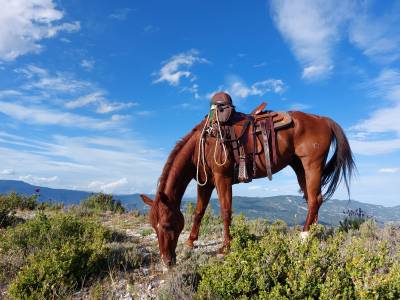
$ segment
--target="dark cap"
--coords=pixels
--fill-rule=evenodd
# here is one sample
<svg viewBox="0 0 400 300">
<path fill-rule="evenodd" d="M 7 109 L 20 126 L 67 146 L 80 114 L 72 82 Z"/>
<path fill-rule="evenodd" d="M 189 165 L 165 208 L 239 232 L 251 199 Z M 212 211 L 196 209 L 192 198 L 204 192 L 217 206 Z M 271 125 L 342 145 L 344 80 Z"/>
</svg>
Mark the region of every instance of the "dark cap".
<svg viewBox="0 0 400 300">
<path fill-rule="evenodd" d="M 232 100 L 229 94 L 228 94 L 224 92 L 219 92 L 215 94 L 214 94 L 212 98 L 211 99 L 211 104 L 225 104 L 233 106 L 232 105 Z"/>
</svg>

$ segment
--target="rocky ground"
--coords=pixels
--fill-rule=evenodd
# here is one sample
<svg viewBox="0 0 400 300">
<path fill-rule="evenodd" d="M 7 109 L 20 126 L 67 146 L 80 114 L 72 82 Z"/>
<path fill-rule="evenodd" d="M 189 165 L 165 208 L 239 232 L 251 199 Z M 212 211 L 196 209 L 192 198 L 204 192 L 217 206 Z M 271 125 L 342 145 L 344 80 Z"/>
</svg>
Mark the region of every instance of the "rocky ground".
<svg viewBox="0 0 400 300">
<path fill-rule="evenodd" d="M 219 233 L 214 230 L 217 226 L 208 232 L 204 232 L 201 238 L 195 244 L 195 249 L 190 249 L 184 244 L 189 235 L 190 223 L 190 219 L 187 224 L 178 241 L 177 254 L 177 260 L 178 270 L 167 270 L 160 260 L 156 235 L 149 223 L 146 216 L 129 213 L 120 215 L 112 214 L 104 214 L 100 216 L 101 221 L 106 227 L 122 234 L 124 237 L 123 241 L 117 242 L 113 247 L 126 248 L 132 247 L 136 249 L 137 253 L 141 260 L 139 266 L 133 270 L 118 271 L 110 270 L 109 276 L 96 286 L 81 290 L 73 296 L 73 299 L 94 299 L 98 298 L 115 299 L 158 299 L 163 297 L 159 293 L 164 289 L 169 289 L 174 277 L 179 276 L 179 266 L 186 263 L 195 256 L 216 256 L 218 248 L 222 245 L 222 231 Z"/>
</svg>

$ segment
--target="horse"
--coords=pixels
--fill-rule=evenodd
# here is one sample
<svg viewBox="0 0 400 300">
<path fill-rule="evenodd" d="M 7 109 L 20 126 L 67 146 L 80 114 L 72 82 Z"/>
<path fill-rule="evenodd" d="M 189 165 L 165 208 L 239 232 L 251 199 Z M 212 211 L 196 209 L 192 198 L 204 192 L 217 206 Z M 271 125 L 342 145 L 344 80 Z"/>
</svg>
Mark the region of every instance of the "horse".
<svg viewBox="0 0 400 300">
<path fill-rule="evenodd" d="M 196 178 L 198 182 L 197 189 L 197 201 L 192 229 L 186 243 L 188 247 L 193 247 L 193 242 L 198 239 L 200 224 L 214 188 L 217 191 L 224 228 L 224 240 L 219 252 L 224 254 L 229 248 L 231 237 L 229 229 L 231 224 L 232 212 L 232 186 L 235 182 L 234 177 L 234 159 L 231 148 L 227 144 L 226 163 L 222 164 L 216 161 L 214 150 L 220 153 L 221 149 L 214 137 L 207 137 L 204 144 L 200 142 L 206 120 L 198 124 L 185 136 L 179 140 L 169 155 L 159 180 L 154 201 L 142 193 L 142 200 L 150 206 L 149 220 L 157 235 L 160 254 L 163 262 L 169 267 L 176 264 L 176 248 L 179 236 L 184 226 L 184 218 L 180 208 L 181 200 L 186 189 L 191 180 Z M 318 222 L 318 212 L 323 200 L 331 197 L 343 179 L 349 195 L 349 186 L 352 173 L 355 166 L 351 149 L 343 129 L 334 121 L 330 118 L 297 111 L 288 112 L 292 119 L 291 125 L 275 132 L 277 158 L 272 164 L 272 173 L 276 173 L 289 165 L 294 171 L 301 190 L 307 203 L 307 214 L 302 233 L 303 237 L 307 235 L 311 224 Z M 262 178 L 267 176 L 266 159 L 263 152 L 256 154 L 254 160 L 257 167 L 253 178 Z M 202 172 L 198 173 L 199 153 L 203 146 L 204 156 L 200 163 Z M 331 146 L 333 150 L 332 157 L 327 161 Z"/>
</svg>

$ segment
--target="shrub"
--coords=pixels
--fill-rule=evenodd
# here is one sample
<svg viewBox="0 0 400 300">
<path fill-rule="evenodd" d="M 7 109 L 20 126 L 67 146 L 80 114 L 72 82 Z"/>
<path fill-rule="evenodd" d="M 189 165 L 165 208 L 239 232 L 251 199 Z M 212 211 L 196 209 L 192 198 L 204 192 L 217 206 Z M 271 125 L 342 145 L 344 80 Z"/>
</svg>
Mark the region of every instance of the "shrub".
<svg viewBox="0 0 400 300">
<path fill-rule="evenodd" d="M 15 211 L 11 206 L 6 197 L 0 195 L 0 228 L 4 228 L 11 225 L 15 223 Z"/>
<path fill-rule="evenodd" d="M 101 212 L 110 211 L 114 213 L 121 213 L 125 212 L 125 209 L 122 204 L 119 200 L 115 200 L 112 195 L 108 194 L 101 193 L 93 195 L 90 196 L 86 199 L 81 202 L 81 206 L 85 209 L 94 210 L 92 211 Z"/>
<path fill-rule="evenodd" d="M 383 239 L 379 239 L 379 228 L 368 225 L 365 233 L 354 231 L 347 233 L 340 230 L 335 231 L 319 226 L 312 226 L 311 235 L 305 242 L 300 239 L 298 231 L 286 227 L 281 224 L 271 225 L 262 238 L 258 239 L 251 234 L 245 221 L 239 219 L 232 228 L 233 238 L 231 252 L 225 256 L 223 261 L 215 259 L 200 267 L 199 272 L 201 276 L 197 291 L 197 297 L 204 299 L 339 299 L 400 299 L 400 278 L 399 265 L 400 249 L 397 245 L 400 241 L 400 234 L 395 235 L 396 243 L 390 243 Z M 372 238 L 371 231 L 376 231 Z"/>
<path fill-rule="evenodd" d="M 28 196 L 29 195 L 17 194 L 16 192 L 12 192 L 5 196 L 1 196 L 5 198 L 5 201 L 8 201 L 12 209 L 27 210 L 33 210 L 37 208 L 38 204 L 38 195 L 34 195 Z"/>
<path fill-rule="evenodd" d="M 78 287 L 93 276 L 99 273 L 105 263 L 108 253 L 106 243 L 111 240 L 111 234 L 100 224 L 88 218 L 80 218 L 67 214 L 58 214 L 51 218 L 39 212 L 35 218 L 13 228 L 8 228 L 0 237 L 0 242 L 2 246 L 0 250 L 0 281 L 7 283 L 11 280 L 9 287 L 9 293 L 13 298 L 36 299 L 60 298 L 64 292 Z"/>
<path fill-rule="evenodd" d="M 350 230 L 358 230 L 363 223 L 370 219 L 372 219 L 372 217 L 367 214 L 360 208 L 353 210 L 349 209 L 343 212 L 346 216 L 344 220 L 339 222 L 339 229 L 343 231 L 347 232 Z"/>
</svg>

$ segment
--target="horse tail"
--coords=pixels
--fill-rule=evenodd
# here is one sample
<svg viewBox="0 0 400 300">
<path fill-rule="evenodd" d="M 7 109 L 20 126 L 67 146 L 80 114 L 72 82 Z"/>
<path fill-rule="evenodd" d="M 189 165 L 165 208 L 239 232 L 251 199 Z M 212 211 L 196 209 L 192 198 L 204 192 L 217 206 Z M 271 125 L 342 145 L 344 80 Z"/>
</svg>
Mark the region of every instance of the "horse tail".
<svg viewBox="0 0 400 300">
<path fill-rule="evenodd" d="M 347 138 L 343 130 L 335 121 L 328 119 L 328 124 L 332 131 L 333 135 L 331 140 L 331 144 L 334 148 L 334 153 L 324 168 L 321 181 L 321 186 L 325 188 L 324 199 L 329 199 L 334 193 L 343 178 L 346 188 L 350 200 L 350 182 L 353 172 L 356 168 L 351 149 Z"/>
</svg>

